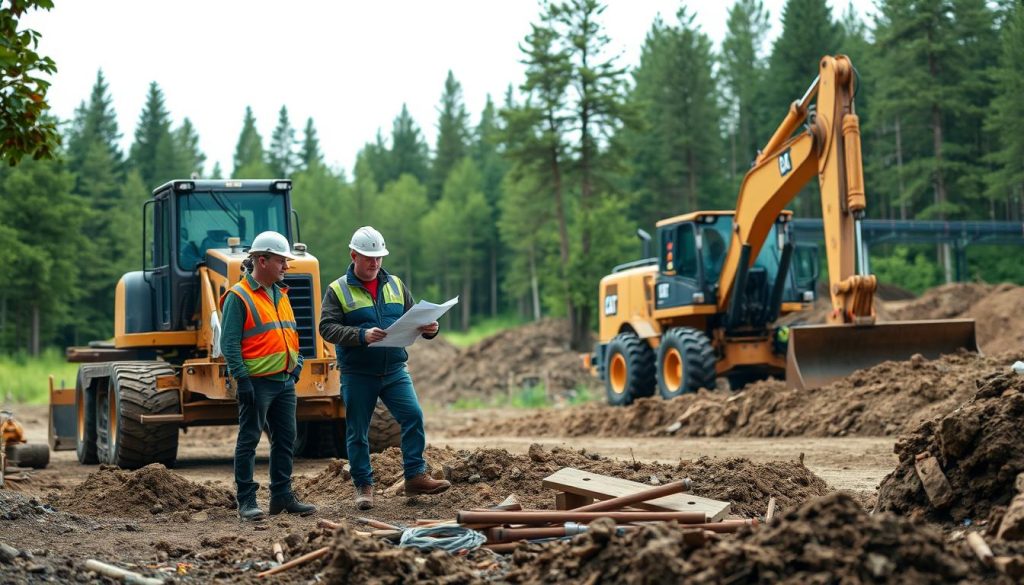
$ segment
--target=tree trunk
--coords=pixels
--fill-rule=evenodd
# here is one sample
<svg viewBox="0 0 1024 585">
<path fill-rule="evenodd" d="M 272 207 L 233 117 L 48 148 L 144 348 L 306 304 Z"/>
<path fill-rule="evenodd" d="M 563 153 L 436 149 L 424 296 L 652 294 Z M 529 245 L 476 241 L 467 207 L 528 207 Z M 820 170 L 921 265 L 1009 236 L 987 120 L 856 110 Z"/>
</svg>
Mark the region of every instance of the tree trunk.
<svg viewBox="0 0 1024 585">
<path fill-rule="evenodd" d="M 907 220 L 908 210 L 906 199 L 904 198 L 905 188 L 903 170 L 902 141 L 901 124 L 899 116 L 897 115 L 895 121 L 896 155 L 898 187 L 898 195 L 900 203 L 900 220 Z"/>
<path fill-rule="evenodd" d="M 531 284 L 531 296 L 533 311 L 533 317 L 534 321 L 540 321 L 541 317 L 541 310 L 538 279 L 535 260 L 535 249 L 531 246 L 529 254 L 530 286 Z"/>
<path fill-rule="evenodd" d="M 462 306 L 462 317 L 461 330 L 465 332 L 469 329 L 470 323 L 472 301 L 473 299 L 472 291 L 473 287 L 471 263 L 467 259 L 463 271 L 463 282 L 462 293 L 465 298 L 459 299 Z"/>
<path fill-rule="evenodd" d="M 30 354 L 34 357 L 38 357 L 40 354 L 40 312 L 38 304 L 32 304 L 32 317 Z"/>
<path fill-rule="evenodd" d="M 491 316 L 496 318 L 498 311 L 498 287 L 497 264 L 497 242 L 492 240 L 491 251 L 491 274 L 490 283 L 491 297 L 490 301 L 491 307 Z"/>
</svg>

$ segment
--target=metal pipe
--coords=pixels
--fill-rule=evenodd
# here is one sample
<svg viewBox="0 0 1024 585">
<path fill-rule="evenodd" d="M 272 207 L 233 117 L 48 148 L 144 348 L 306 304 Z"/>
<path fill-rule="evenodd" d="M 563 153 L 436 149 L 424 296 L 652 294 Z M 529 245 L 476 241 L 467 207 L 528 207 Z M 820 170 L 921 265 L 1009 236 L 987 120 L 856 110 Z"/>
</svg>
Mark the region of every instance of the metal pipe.
<svg viewBox="0 0 1024 585">
<path fill-rule="evenodd" d="M 460 524 L 504 524 L 517 523 L 533 525 L 572 522 L 589 522 L 601 518 L 609 518 L 619 523 L 658 521 L 674 521 L 684 524 L 700 524 L 707 523 L 707 514 L 703 512 L 653 512 L 649 511 L 631 512 L 612 511 L 598 512 L 582 512 L 574 511 L 530 511 L 508 512 L 488 512 L 458 511 L 456 521 Z"/>
<path fill-rule="evenodd" d="M 627 495 L 596 502 L 571 510 L 575 512 L 588 512 L 610 510 L 616 510 L 635 503 L 644 502 L 666 496 L 687 491 L 692 488 L 691 479 L 687 478 L 682 480 Z"/>
</svg>

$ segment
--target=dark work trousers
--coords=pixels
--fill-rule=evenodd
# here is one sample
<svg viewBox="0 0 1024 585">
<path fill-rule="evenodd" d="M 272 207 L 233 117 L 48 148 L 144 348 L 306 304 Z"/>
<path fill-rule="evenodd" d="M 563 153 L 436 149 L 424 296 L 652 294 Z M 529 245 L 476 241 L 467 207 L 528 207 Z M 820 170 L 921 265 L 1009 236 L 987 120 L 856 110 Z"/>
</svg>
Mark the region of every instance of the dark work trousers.
<svg viewBox="0 0 1024 585">
<path fill-rule="evenodd" d="M 293 381 L 273 381 L 252 376 L 255 396 L 255 407 L 239 404 L 239 426 L 234 461 L 235 480 L 237 488 L 237 498 L 239 502 L 255 497 L 259 484 L 253 480 L 255 460 L 255 451 L 265 427 L 270 438 L 270 453 L 269 466 L 271 498 L 279 498 L 291 494 L 291 479 L 293 467 L 293 451 L 296 434 L 296 393 Z"/>
<path fill-rule="evenodd" d="M 371 420 L 378 398 L 385 404 L 401 427 L 401 447 L 403 458 L 404 477 L 410 478 L 422 473 L 427 469 L 423 454 L 425 446 L 425 435 L 422 412 L 407 368 L 403 367 L 393 373 L 382 376 L 342 373 L 341 388 L 346 410 L 346 441 L 353 483 L 357 486 L 373 484 L 368 435 Z"/>
</svg>

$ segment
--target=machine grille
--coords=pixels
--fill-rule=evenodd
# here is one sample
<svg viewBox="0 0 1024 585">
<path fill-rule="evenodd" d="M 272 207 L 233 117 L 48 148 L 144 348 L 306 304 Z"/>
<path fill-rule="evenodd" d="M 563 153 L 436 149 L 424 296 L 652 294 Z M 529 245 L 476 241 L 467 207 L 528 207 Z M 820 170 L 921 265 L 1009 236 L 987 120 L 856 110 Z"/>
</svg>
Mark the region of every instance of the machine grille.
<svg viewBox="0 0 1024 585">
<path fill-rule="evenodd" d="M 301 356 L 307 359 L 316 359 L 316 318 L 314 312 L 313 288 L 311 275 L 305 274 L 285 274 L 284 284 L 289 288 L 288 295 L 297 323 Z"/>
</svg>

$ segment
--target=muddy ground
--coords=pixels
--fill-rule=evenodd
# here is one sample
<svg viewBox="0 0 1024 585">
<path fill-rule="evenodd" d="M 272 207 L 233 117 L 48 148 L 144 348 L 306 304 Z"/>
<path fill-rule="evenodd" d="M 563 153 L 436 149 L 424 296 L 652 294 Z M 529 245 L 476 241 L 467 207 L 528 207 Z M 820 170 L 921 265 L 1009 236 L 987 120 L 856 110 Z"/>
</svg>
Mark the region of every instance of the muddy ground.
<svg viewBox="0 0 1024 585">
<path fill-rule="evenodd" d="M 397 449 L 374 455 L 379 503 L 370 513 L 355 510 L 344 460 L 296 460 L 295 492 L 320 508 L 313 517 L 276 516 L 259 523 L 239 523 L 234 508 L 231 463 L 234 433 L 226 428 L 196 428 L 182 436 L 178 464 L 171 470 L 156 465 L 135 471 L 78 464 L 72 451 L 53 452 L 50 466 L 0 490 L 0 583 L 95 582 L 99 577 L 83 568 L 89 558 L 178 583 L 251 582 L 258 571 L 271 567 L 273 543 L 280 543 L 287 560 L 327 546 L 326 556 L 267 581 L 350 583 L 654 583 L 686 581 L 700 583 L 1013 583 L 1024 577 L 1024 379 L 1007 369 L 1021 353 L 1021 328 L 1012 318 L 1023 297 L 1020 287 L 956 284 L 886 308 L 887 318 L 975 317 L 986 356 L 957 355 L 882 364 L 808 395 L 789 394 L 775 381 L 758 382 L 738 392 L 705 392 L 671 401 L 643 400 L 628 408 L 612 409 L 596 404 L 529 412 L 505 408 L 465 411 L 445 407 L 462 398 L 484 403 L 542 380 L 560 396 L 589 382 L 568 346 L 564 322 L 550 321 L 517 329 L 462 351 L 439 340 L 413 347 L 411 366 L 427 415 L 429 465 L 454 483 L 449 493 L 409 498 L 388 487 L 401 478 L 401 458 Z M 544 477 L 566 465 L 653 485 L 690 477 L 695 495 L 729 501 L 733 517 L 764 519 L 770 496 L 778 502 L 774 522 L 696 546 L 684 527 L 660 525 L 620 534 L 605 522 L 570 540 L 522 545 L 506 556 L 479 549 L 463 557 L 404 548 L 358 534 L 361 516 L 406 525 L 423 518 L 452 518 L 458 510 L 495 505 L 513 493 L 527 508 L 552 509 L 555 493 L 540 486 Z M 914 465 L 925 453 L 936 461 L 950 488 L 940 500 L 923 487 Z M 45 408 L 14 406 L 33 443 L 46 441 Z M 999 559 L 984 565 L 965 543 L 968 532 L 982 533 Z M 266 484 L 266 443 L 259 450 L 257 478 Z M 316 527 L 321 517 L 342 523 L 336 531 Z M 266 507 L 268 494 L 264 485 L 258 499 Z"/>
</svg>

